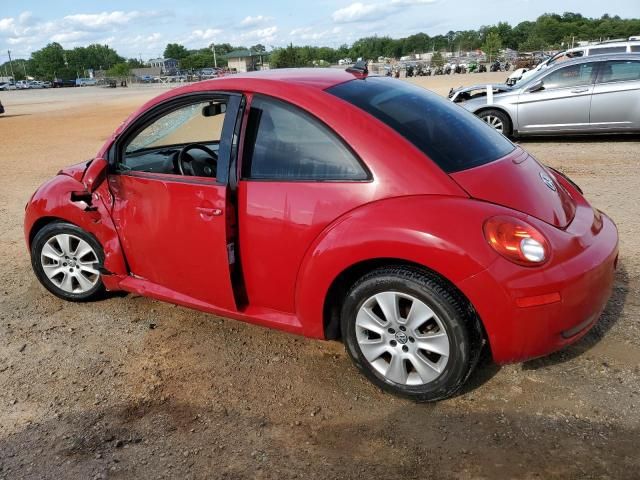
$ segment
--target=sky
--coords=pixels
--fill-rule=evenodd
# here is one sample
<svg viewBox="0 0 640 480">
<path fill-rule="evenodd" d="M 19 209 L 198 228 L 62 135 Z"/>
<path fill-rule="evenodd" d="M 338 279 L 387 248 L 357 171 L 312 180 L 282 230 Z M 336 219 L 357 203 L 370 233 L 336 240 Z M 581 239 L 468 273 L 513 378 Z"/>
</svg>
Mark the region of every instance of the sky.
<svg viewBox="0 0 640 480">
<path fill-rule="evenodd" d="M 335 47 L 370 35 L 402 37 L 421 31 L 431 35 L 443 34 L 450 30 L 474 29 L 506 20 L 513 25 L 525 20 L 533 20 L 543 13 L 577 12 L 590 17 L 600 17 L 603 13 L 629 18 L 640 18 L 640 0 L 609 0 L 605 2 L 592 0 L 322 0 L 300 2 L 282 0 L 260 1 L 165 0 L 55 1 L 3 1 L 0 10 L 0 64 L 7 60 L 7 50 L 11 50 L 13 58 L 27 58 L 31 52 L 55 41 L 68 49 L 93 43 L 107 44 L 124 56 L 146 59 L 161 56 L 167 43 L 179 43 L 191 48 L 205 47 L 213 42 L 249 46 L 260 43 L 269 48 L 293 44 L 325 45 Z"/>
</svg>

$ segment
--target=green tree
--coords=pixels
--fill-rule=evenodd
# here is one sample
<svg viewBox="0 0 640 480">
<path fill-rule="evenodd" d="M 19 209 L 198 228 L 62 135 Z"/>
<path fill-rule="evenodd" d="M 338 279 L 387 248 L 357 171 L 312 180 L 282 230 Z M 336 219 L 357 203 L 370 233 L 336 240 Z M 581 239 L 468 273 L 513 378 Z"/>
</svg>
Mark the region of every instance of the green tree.
<svg viewBox="0 0 640 480">
<path fill-rule="evenodd" d="M 441 67 L 445 64 L 444 59 L 441 53 L 439 52 L 435 52 L 432 57 L 431 62 L 432 65 L 437 67 Z"/>
<path fill-rule="evenodd" d="M 206 49 L 193 53 L 191 53 L 180 61 L 180 67 L 184 69 L 191 70 L 214 66 L 214 62 L 213 51 Z M 217 61 L 218 65 L 220 65 L 220 61 Z"/>
<path fill-rule="evenodd" d="M 489 32 L 486 36 L 482 49 L 487 56 L 489 62 L 493 61 L 497 56 L 502 46 L 502 41 L 499 34 L 496 32 Z"/>
<path fill-rule="evenodd" d="M 291 44 L 285 48 L 277 48 L 271 52 L 270 61 L 270 66 L 274 68 L 291 68 L 308 66 L 306 62 L 299 53 L 299 47 L 295 47 Z"/>
<path fill-rule="evenodd" d="M 257 44 L 253 46 L 249 49 L 253 52 L 259 53 L 263 53 L 266 52 L 266 48 L 264 45 L 260 44 Z"/>
<path fill-rule="evenodd" d="M 54 42 L 41 49 L 32 53 L 31 60 L 28 65 L 29 74 L 41 78 L 53 79 L 55 77 L 75 78 L 75 72 L 69 68 L 67 63 L 64 48 L 58 43 Z"/>
<path fill-rule="evenodd" d="M 127 61 L 127 63 L 131 69 L 136 68 L 142 68 L 146 65 L 138 59 L 134 58 L 129 58 Z"/>
<path fill-rule="evenodd" d="M 180 60 L 188 56 L 189 52 L 184 46 L 176 43 L 169 43 L 166 47 L 163 54 L 165 58 L 170 58 Z"/>
<path fill-rule="evenodd" d="M 110 68 L 107 72 L 107 76 L 121 79 L 125 79 L 129 77 L 131 72 L 130 71 L 130 67 L 128 63 L 122 62 L 124 63 L 119 63 Z"/>
</svg>

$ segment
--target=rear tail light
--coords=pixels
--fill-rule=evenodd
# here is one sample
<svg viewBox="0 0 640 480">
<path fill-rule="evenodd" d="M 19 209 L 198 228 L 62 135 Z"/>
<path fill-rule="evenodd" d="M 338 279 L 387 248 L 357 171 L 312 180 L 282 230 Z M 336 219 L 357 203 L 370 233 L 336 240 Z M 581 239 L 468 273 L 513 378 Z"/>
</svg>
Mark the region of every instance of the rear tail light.
<svg viewBox="0 0 640 480">
<path fill-rule="evenodd" d="M 543 264 L 549 258 L 550 252 L 548 243 L 544 236 L 534 227 L 525 221 L 510 216 L 497 216 L 489 219 L 485 222 L 483 229 L 486 240 L 494 250 L 505 258 L 517 264 L 525 266 L 537 266 Z"/>
</svg>

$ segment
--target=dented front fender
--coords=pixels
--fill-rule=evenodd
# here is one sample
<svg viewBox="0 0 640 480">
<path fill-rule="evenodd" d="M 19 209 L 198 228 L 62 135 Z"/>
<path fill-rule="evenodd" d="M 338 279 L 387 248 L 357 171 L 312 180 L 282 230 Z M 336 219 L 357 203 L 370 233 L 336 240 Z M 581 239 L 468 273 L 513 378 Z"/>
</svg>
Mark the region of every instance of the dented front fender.
<svg viewBox="0 0 640 480">
<path fill-rule="evenodd" d="M 116 230 L 109 213 L 111 196 L 105 181 L 88 197 L 80 194 L 86 191 L 82 182 L 69 175 L 60 174 L 43 184 L 35 193 L 26 206 L 24 225 L 25 240 L 30 250 L 32 241 L 39 228 L 52 221 L 61 220 L 74 224 L 95 236 L 104 250 L 105 258 L 103 268 L 110 273 L 102 276 L 107 289 L 117 289 L 117 284 L 121 276 L 127 276 L 127 270 L 124 256 Z"/>
</svg>

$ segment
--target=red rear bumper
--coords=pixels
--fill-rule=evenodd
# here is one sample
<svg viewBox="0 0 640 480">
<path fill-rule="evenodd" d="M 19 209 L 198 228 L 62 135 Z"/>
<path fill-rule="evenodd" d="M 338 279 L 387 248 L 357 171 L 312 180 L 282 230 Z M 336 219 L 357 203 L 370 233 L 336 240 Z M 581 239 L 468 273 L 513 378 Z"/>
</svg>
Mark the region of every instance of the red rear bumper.
<svg viewBox="0 0 640 480">
<path fill-rule="evenodd" d="M 568 230 L 559 234 L 570 238 L 571 254 L 547 266 L 539 268 L 522 268 L 500 258 L 486 270 L 462 282 L 459 286 L 473 304 L 485 325 L 494 360 L 499 363 L 515 362 L 546 355 L 576 341 L 587 333 L 602 313 L 612 292 L 618 255 L 618 234 L 614 223 L 603 214 L 602 229 L 595 231 L 592 225 L 594 216 L 591 210 L 582 205 Z"/>
</svg>

